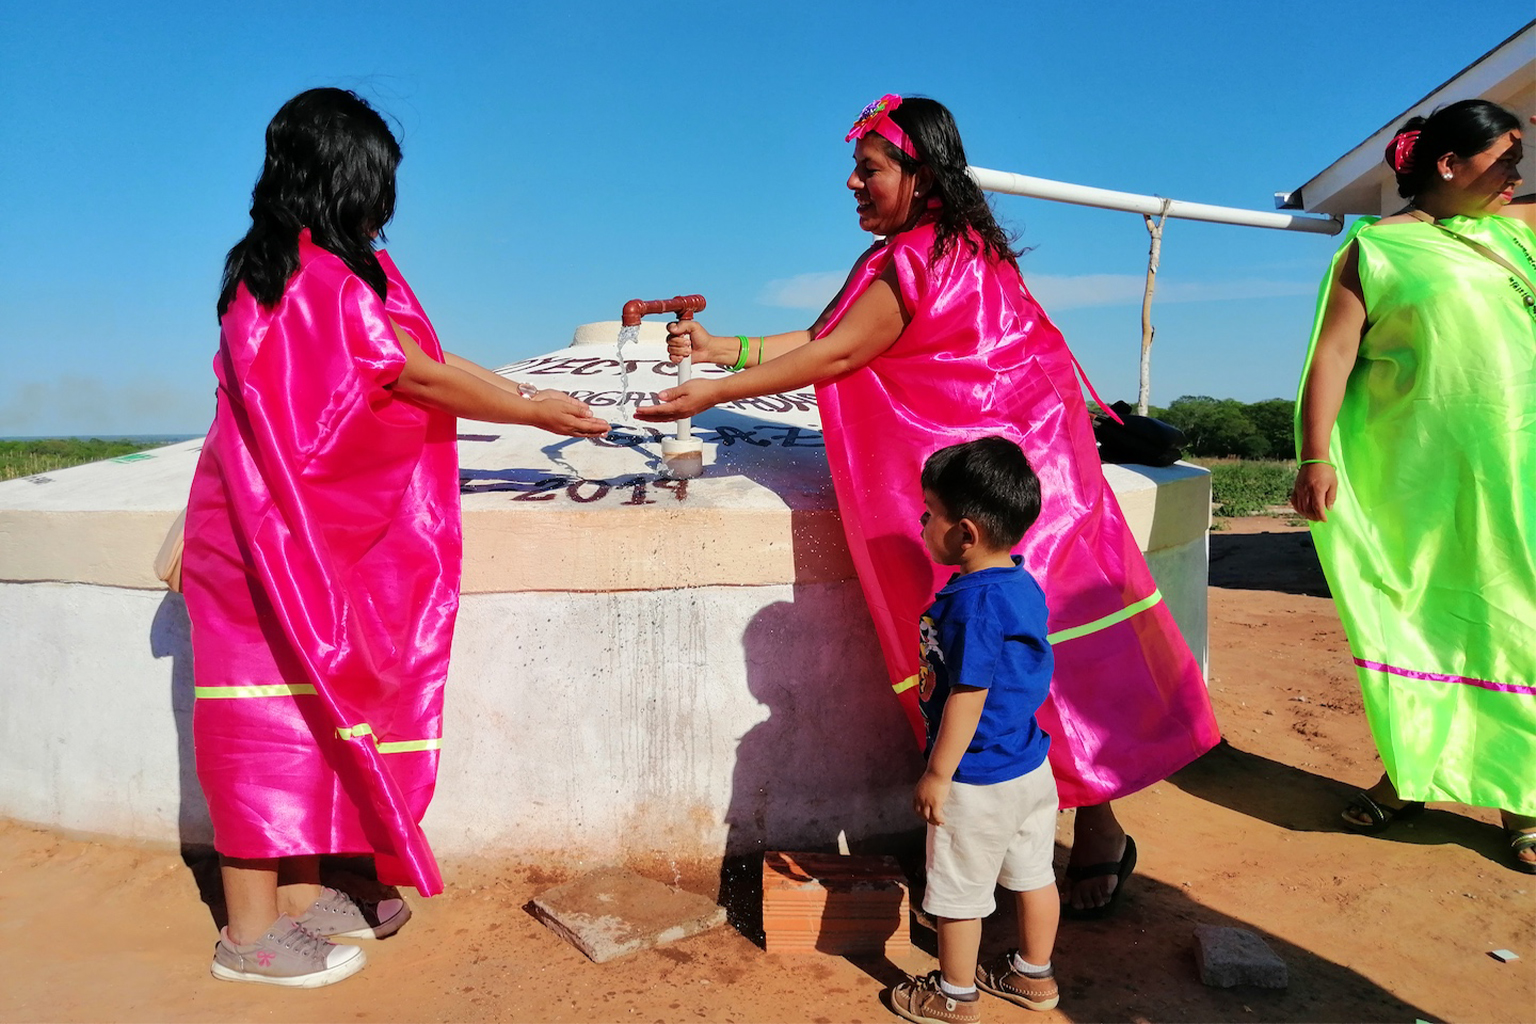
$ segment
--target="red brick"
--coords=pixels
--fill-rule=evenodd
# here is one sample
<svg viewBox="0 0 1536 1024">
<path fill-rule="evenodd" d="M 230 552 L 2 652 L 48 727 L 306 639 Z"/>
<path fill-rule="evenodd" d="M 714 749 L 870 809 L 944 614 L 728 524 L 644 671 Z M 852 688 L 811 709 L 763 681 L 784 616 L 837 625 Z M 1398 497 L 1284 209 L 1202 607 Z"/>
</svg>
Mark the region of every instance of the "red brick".
<svg viewBox="0 0 1536 1024">
<path fill-rule="evenodd" d="M 819 952 L 840 955 L 905 955 L 910 945 L 908 890 L 905 877 L 894 858 L 782 852 L 765 853 L 763 868 L 763 918 L 766 950 L 777 953 Z"/>
</svg>

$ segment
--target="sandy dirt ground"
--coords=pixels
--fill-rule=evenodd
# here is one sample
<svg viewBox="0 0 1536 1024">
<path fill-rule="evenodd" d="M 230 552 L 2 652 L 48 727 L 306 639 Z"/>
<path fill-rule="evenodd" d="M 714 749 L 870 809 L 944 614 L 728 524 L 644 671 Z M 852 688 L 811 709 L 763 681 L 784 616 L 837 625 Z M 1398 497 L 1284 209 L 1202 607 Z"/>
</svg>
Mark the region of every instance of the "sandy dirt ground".
<svg viewBox="0 0 1536 1024">
<path fill-rule="evenodd" d="M 1226 741 L 1196 764 L 1118 806 L 1140 849 L 1140 864 L 1112 921 L 1063 924 L 1055 959 L 1063 994 L 1059 1010 L 1038 1014 L 983 996 L 987 1021 L 1530 1021 L 1536 1018 L 1536 878 L 1508 868 L 1494 811 L 1442 805 L 1378 838 L 1346 833 L 1337 814 L 1350 792 L 1373 781 L 1379 772 L 1343 636 L 1306 534 L 1281 519 L 1232 520 L 1211 538 L 1211 688 Z M 368 945 L 370 964 L 360 976 L 330 988 L 299 992 L 217 982 L 207 972 L 220 909 L 211 864 L 188 854 L 61 836 L 8 822 L 0 825 L 0 1017 L 7 1021 L 892 1021 L 879 996 L 894 978 L 935 967 L 933 933 L 914 926 L 912 948 L 896 962 L 770 954 L 732 927 L 602 965 L 591 963 L 536 922 L 523 907 L 562 876 L 518 863 L 448 863 L 446 895 L 413 902 L 416 917 L 398 937 Z M 1192 929 L 1202 923 L 1237 925 L 1258 932 L 1290 966 L 1286 990 L 1206 988 L 1197 977 Z M 984 952 L 1010 946 L 1011 923 L 989 922 Z M 714 896 L 717 882 L 703 871 L 683 878 L 684 887 Z M 1502 964 L 1488 954 L 1505 947 L 1522 958 Z M 750 897 L 733 909 L 750 920 Z"/>
</svg>

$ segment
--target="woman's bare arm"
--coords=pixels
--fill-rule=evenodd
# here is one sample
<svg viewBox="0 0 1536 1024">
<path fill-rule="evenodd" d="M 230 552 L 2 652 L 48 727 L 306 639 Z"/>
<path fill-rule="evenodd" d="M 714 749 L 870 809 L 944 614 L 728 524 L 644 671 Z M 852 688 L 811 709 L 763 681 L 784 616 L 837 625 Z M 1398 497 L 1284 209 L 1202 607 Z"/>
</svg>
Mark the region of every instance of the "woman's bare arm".
<svg viewBox="0 0 1536 1024">
<path fill-rule="evenodd" d="M 748 337 L 744 362 L 740 336 L 714 336 L 697 321 L 687 320 L 669 324 L 668 350 L 671 361 L 676 362 L 689 355 L 697 363 L 711 363 L 732 367 L 742 360 L 744 367 L 752 367 L 779 357 L 812 341 L 823 329 L 832 316 L 849 284 L 873 253 L 878 249 L 878 244 L 865 251 L 855 263 L 837 294 L 827 305 L 809 329 L 758 337 Z"/>
<path fill-rule="evenodd" d="M 1343 399 L 1346 383 L 1358 357 L 1361 338 L 1368 321 L 1358 269 L 1358 246 L 1352 244 L 1340 260 L 1330 286 L 1318 339 L 1302 392 L 1300 460 L 1327 460 L 1330 437 Z M 1323 521 L 1337 494 L 1337 477 L 1334 468 L 1319 461 L 1300 466 L 1291 501 L 1297 512 L 1309 519 Z"/>
<path fill-rule="evenodd" d="M 525 424 L 567 436 L 601 436 L 610 428 L 605 421 L 595 418 L 586 404 L 565 395 L 528 399 L 518 394 L 514 384 L 460 357 L 452 356 L 452 362 L 439 362 L 426 355 L 411 336 L 392 323 L 407 359 L 400 375 L 389 387 L 398 396 L 412 402 L 451 413 L 456 416 L 491 422 Z"/>
</svg>

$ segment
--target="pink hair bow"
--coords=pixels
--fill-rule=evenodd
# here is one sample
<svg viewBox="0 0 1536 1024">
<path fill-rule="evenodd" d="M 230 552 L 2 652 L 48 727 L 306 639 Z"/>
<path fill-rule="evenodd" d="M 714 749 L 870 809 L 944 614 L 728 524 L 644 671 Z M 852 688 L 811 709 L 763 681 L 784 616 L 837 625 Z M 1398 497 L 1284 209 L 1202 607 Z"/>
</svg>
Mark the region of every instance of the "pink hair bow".
<svg viewBox="0 0 1536 1024">
<path fill-rule="evenodd" d="M 864 108 L 845 137 L 845 141 L 852 141 L 873 132 L 890 142 L 911 158 L 918 159 L 915 147 L 907 135 L 889 116 L 902 104 L 902 98 L 894 94 L 886 94 Z"/>
</svg>

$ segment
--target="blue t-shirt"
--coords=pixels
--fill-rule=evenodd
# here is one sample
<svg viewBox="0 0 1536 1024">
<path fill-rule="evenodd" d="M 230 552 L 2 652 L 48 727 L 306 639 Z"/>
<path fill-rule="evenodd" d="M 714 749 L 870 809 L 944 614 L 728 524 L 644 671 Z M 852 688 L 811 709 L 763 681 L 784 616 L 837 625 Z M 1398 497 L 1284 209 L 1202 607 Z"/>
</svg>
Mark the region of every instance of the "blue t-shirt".
<svg viewBox="0 0 1536 1024">
<path fill-rule="evenodd" d="M 973 738 L 954 775 L 954 781 L 978 785 L 1006 782 L 1032 771 L 1046 760 L 1050 739 L 1034 719 L 1047 694 L 1053 670 L 1053 655 L 1047 639 L 1047 606 L 1039 584 L 1014 555 L 1012 568 L 989 568 L 951 578 L 921 621 L 922 666 L 919 673 L 920 706 L 927 725 L 927 747 L 931 751 L 945 703 L 954 685 L 987 689 L 984 708 Z"/>
</svg>

